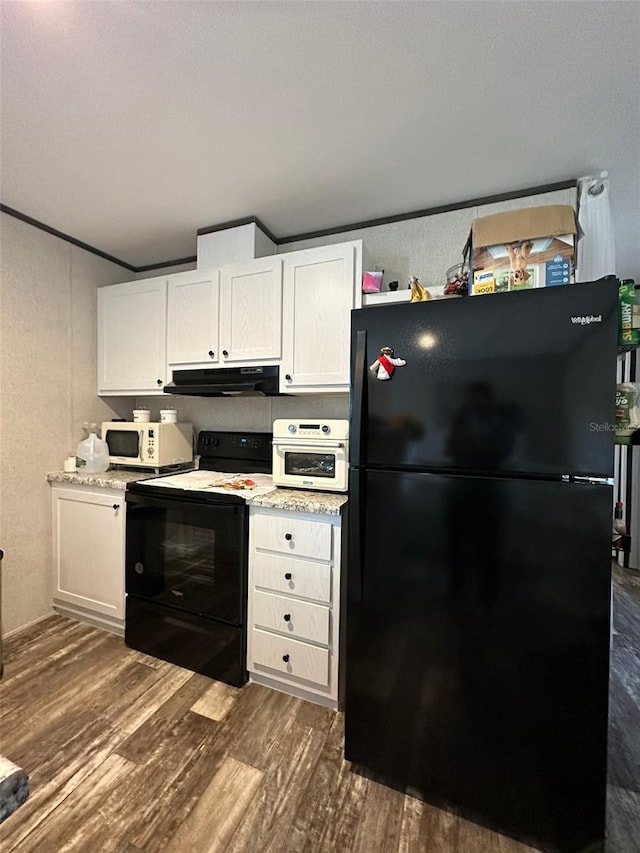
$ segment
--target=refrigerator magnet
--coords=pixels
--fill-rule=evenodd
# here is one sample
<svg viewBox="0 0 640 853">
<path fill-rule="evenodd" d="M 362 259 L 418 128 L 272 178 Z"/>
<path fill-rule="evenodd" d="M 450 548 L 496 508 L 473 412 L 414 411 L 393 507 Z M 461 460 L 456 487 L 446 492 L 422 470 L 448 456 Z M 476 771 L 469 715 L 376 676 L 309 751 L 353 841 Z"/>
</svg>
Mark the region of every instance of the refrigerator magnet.
<svg viewBox="0 0 640 853">
<path fill-rule="evenodd" d="M 394 372 L 396 367 L 407 365 L 404 359 L 394 357 L 394 351 L 392 347 L 385 346 L 380 349 L 380 353 L 377 359 L 371 364 L 369 369 L 376 374 L 377 379 L 382 380 L 387 380 L 391 378 Z"/>
</svg>

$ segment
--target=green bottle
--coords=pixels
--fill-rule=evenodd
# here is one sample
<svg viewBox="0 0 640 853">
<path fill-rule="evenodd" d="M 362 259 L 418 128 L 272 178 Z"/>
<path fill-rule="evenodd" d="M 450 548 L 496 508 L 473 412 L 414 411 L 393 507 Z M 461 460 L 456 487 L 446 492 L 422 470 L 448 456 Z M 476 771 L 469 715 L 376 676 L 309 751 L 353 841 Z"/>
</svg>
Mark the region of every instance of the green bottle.
<svg viewBox="0 0 640 853">
<path fill-rule="evenodd" d="M 627 280 L 622 280 L 619 289 L 619 344 L 623 346 L 635 346 L 640 345 L 640 302 L 636 293 L 635 284 L 634 280 L 629 279 Z"/>
</svg>

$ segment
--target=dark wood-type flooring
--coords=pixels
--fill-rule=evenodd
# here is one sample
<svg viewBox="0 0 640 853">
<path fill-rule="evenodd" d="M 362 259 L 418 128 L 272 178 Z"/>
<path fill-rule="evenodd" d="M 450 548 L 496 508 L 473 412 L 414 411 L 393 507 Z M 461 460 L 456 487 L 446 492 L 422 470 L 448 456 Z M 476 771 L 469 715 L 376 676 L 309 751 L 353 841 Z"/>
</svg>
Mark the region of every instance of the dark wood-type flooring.
<svg viewBox="0 0 640 853">
<path fill-rule="evenodd" d="M 354 773 L 343 759 L 343 715 L 256 685 L 235 689 L 125 648 L 122 639 L 59 616 L 53 616 L 8 641 L 5 646 L 5 676 L 0 685 L 0 751 L 29 772 L 32 792 L 28 801 L 0 826 L 0 851 L 155 853 L 264 853 L 499 853 L 526 853 L 532 849 Z M 607 853 L 639 853 L 640 844 L 640 576 L 616 569 L 615 626 L 612 668 Z"/>
</svg>

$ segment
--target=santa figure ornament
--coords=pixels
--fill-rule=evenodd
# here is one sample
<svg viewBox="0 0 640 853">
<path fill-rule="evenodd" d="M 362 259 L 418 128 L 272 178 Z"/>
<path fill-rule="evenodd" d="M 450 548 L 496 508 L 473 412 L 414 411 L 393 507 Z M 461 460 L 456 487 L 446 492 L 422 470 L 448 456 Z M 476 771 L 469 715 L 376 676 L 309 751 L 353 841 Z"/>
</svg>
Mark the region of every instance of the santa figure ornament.
<svg viewBox="0 0 640 853">
<path fill-rule="evenodd" d="M 375 362 L 369 368 L 372 372 L 376 372 L 377 379 L 382 380 L 387 380 L 391 378 L 396 367 L 406 365 L 406 360 L 394 357 L 394 350 L 390 347 L 382 347 L 379 355 Z"/>
</svg>

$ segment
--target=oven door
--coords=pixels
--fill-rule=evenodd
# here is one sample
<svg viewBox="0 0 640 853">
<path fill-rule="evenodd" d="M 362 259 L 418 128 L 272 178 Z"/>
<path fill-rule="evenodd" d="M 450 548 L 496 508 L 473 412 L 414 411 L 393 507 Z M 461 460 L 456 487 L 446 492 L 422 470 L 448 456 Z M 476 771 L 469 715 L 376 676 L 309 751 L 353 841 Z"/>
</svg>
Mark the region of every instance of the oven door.
<svg viewBox="0 0 640 853">
<path fill-rule="evenodd" d="M 273 439 L 273 480 L 276 485 L 339 492 L 346 492 L 348 488 L 348 445 L 346 441 L 325 441 L 285 440 Z"/>
<path fill-rule="evenodd" d="M 126 556 L 126 595 L 237 626 L 243 625 L 246 599 L 246 570 L 247 514 L 245 506 L 213 504 L 172 498 L 162 498 L 127 493 Z"/>
</svg>

